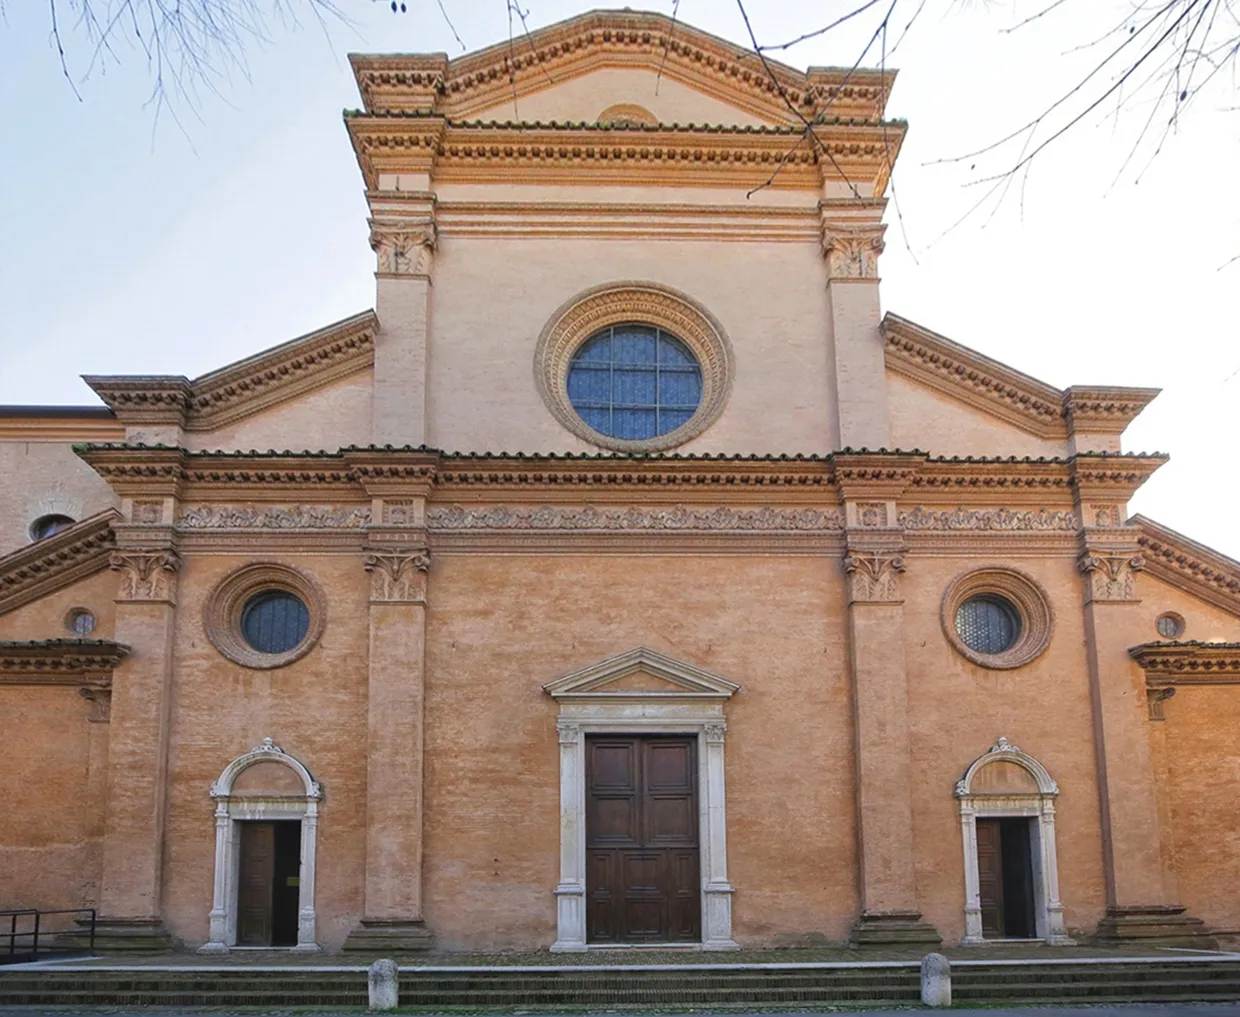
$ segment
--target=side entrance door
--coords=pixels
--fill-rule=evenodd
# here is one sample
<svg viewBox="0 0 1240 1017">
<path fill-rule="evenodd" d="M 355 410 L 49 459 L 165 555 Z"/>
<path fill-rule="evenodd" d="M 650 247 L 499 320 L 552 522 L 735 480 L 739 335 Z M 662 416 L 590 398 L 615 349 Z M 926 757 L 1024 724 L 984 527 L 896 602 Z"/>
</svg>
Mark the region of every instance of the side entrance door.
<svg viewBox="0 0 1240 1017">
<path fill-rule="evenodd" d="M 697 739 L 693 736 L 607 736 L 589 736 L 586 741 L 586 786 L 587 923 L 588 941 L 600 943 L 655 943 L 700 942 L 700 904 Z"/>
<path fill-rule="evenodd" d="M 240 825 L 240 851 L 237 923 L 237 945 L 242 946 L 294 946 L 297 942 L 301 825 L 299 821 L 242 821 Z"/>
</svg>

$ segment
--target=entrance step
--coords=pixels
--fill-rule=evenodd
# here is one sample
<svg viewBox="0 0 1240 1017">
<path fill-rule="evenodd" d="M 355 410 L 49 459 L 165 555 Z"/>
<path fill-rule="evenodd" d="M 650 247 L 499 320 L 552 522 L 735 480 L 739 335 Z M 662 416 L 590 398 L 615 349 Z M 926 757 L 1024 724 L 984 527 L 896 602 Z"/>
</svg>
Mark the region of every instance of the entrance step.
<svg viewBox="0 0 1240 1017">
<path fill-rule="evenodd" d="M 921 997 L 917 962 L 887 962 L 878 964 L 617 966 L 611 967 L 405 967 L 400 974 L 401 1006 L 498 1008 L 516 1006 L 640 1007 L 675 1006 L 912 1004 Z M 0 1005 L 215 1006 L 366 1006 L 366 970 L 362 967 L 248 967 L 243 966 L 57 967 L 0 970 Z M 1209 959 L 1129 959 L 1091 963 L 1068 961 L 1031 962 L 957 961 L 953 964 L 953 995 L 958 1003 L 977 1004 L 1022 1000 L 1043 1003 L 1062 1001 L 1112 1002 L 1240 1000 L 1240 957 Z"/>
</svg>

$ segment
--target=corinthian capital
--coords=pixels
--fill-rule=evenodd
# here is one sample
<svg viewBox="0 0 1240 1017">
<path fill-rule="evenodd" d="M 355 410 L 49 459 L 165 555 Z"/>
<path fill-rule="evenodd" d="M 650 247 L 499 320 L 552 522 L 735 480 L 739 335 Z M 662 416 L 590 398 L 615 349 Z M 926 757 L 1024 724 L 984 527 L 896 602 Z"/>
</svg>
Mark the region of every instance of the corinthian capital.
<svg viewBox="0 0 1240 1017">
<path fill-rule="evenodd" d="M 425 604 L 427 576 L 431 562 L 429 551 L 423 548 L 405 550 L 375 551 L 368 554 L 364 560 L 364 569 L 371 574 L 372 585 L 371 602 Z"/>
<path fill-rule="evenodd" d="M 849 603 L 898 603 L 897 574 L 906 571 L 903 557 L 897 553 L 871 553 L 851 552 L 843 558 L 842 565 L 849 582 Z"/>
<path fill-rule="evenodd" d="M 1085 579 L 1087 602 L 1120 602 L 1135 600 L 1135 574 L 1144 569 L 1144 560 L 1140 555 L 1129 553 L 1107 553 L 1087 551 L 1078 558 L 1078 567 Z"/>
<path fill-rule="evenodd" d="M 125 550 L 112 552 L 109 562 L 110 569 L 119 573 L 120 581 L 117 599 L 121 601 L 173 601 L 175 596 L 176 573 L 180 566 L 180 559 L 174 550 L 141 551 Z"/>
<path fill-rule="evenodd" d="M 877 261 L 885 246 L 883 238 L 886 227 L 881 224 L 841 224 L 824 222 L 822 229 L 822 250 L 826 259 L 829 279 L 877 279 Z"/>
<path fill-rule="evenodd" d="M 437 240 L 436 226 L 433 220 L 383 219 L 371 219 L 370 245 L 378 257 L 377 271 L 381 274 L 418 276 L 423 277 L 429 276 Z"/>
</svg>

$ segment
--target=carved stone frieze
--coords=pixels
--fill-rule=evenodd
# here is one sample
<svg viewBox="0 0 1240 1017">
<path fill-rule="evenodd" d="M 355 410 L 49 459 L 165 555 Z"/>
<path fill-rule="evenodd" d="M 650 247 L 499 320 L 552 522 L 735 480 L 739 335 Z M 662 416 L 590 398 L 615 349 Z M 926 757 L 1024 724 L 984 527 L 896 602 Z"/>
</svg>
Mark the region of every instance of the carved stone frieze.
<svg viewBox="0 0 1240 1017">
<path fill-rule="evenodd" d="M 133 503 L 130 521 L 135 524 L 142 525 L 156 525 L 163 522 L 163 502 L 158 500 L 140 500 Z"/>
<path fill-rule="evenodd" d="M 897 553 L 864 553 L 853 551 L 842 558 L 843 569 L 849 581 L 849 602 L 876 603 L 898 603 L 897 574 L 906 571 L 903 556 Z"/>
<path fill-rule="evenodd" d="M 571 507 L 545 505 L 531 508 L 499 506 L 479 508 L 456 506 L 427 508 L 428 528 L 443 530 L 510 530 L 625 531 L 843 531 L 844 517 L 841 511 L 806 508 L 779 509 L 770 507 L 742 509 L 723 506 L 699 509 L 677 506 L 666 508 L 625 507 L 621 508 Z"/>
<path fill-rule="evenodd" d="M 1045 509 L 1013 511 L 1003 507 L 995 509 L 968 509 L 961 507 L 950 510 L 929 510 L 919 506 L 899 514 L 899 525 L 908 530 L 947 531 L 963 530 L 970 531 L 1074 531 L 1076 527 L 1075 514 L 1069 510 L 1051 510 Z"/>
<path fill-rule="evenodd" d="M 366 508 L 314 505 L 303 505 L 259 507 L 206 504 L 186 507 L 177 518 L 175 526 L 185 529 L 360 529 L 371 522 L 371 511 Z"/>
<path fill-rule="evenodd" d="M 1088 600 L 1095 602 L 1121 602 L 1135 600 L 1135 573 L 1144 569 L 1144 561 L 1141 556 L 1128 553 L 1112 554 L 1085 552 L 1078 560 L 1078 567 L 1085 579 Z"/>
<path fill-rule="evenodd" d="M 174 599 L 176 590 L 176 574 L 180 566 L 180 559 L 175 551 L 168 549 L 148 551 L 125 550 L 112 552 L 108 567 L 119 573 L 120 583 L 117 599 L 121 601 L 170 601 Z"/>
<path fill-rule="evenodd" d="M 426 548 L 395 550 L 374 550 L 367 554 L 364 560 L 364 567 L 371 576 L 371 602 L 425 604 L 427 577 L 431 563 L 430 553 Z"/>
<path fill-rule="evenodd" d="M 375 218 L 371 220 L 370 245 L 377 255 L 378 265 L 377 271 L 383 274 L 429 277 L 432 265 L 433 254 L 437 241 L 437 233 L 434 221 L 430 219 L 415 220 Z"/>
<path fill-rule="evenodd" d="M 857 504 L 857 517 L 859 525 L 866 527 L 887 527 L 889 514 L 887 505 L 883 502 L 865 502 Z"/>
<path fill-rule="evenodd" d="M 822 248 L 827 264 L 829 279 L 878 279 L 878 259 L 885 247 L 883 237 L 886 227 L 881 224 L 848 225 L 824 222 L 822 236 Z"/>
</svg>

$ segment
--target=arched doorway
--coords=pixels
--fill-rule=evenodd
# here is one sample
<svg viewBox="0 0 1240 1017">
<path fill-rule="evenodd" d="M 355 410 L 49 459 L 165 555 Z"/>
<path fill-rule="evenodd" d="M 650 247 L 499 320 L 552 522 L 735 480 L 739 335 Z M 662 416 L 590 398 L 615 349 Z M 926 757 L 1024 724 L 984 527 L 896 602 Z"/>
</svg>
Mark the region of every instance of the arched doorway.
<svg viewBox="0 0 1240 1017">
<path fill-rule="evenodd" d="M 198 950 L 202 953 L 227 953 L 233 946 L 244 945 L 319 950 L 315 940 L 314 880 L 318 806 L 323 790 L 301 762 L 268 739 L 227 765 L 209 791 L 216 804 L 216 842 L 213 904 L 210 914 L 210 940 Z"/>
</svg>

